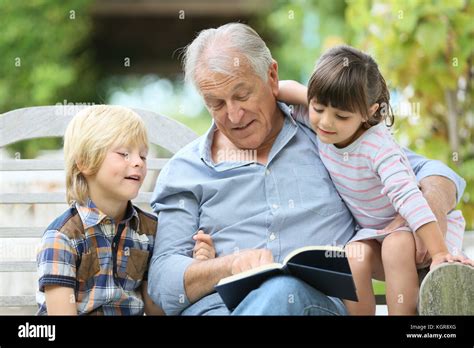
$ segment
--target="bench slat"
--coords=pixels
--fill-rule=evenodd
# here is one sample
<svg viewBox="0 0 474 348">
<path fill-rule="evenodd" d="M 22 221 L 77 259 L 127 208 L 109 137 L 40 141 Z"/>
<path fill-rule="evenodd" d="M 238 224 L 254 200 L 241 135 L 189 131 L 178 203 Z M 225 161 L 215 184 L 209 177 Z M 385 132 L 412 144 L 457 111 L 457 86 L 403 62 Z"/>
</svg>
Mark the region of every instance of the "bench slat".
<svg viewBox="0 0 474 348">
<path fill-rule="evenodd" d="M 10 111 L 1 115 L 2 127 L 0 127 L 0 147 L 22 140 L 46 137 L 62 137 L 69 122 L 75 114 L 87 106 L 71 105 L 57 105 L 55 106 L 41 106 L 18 109 Z M 141 116 L 147 128 L 150 138 L 150 142 L 164 148 L 173 154 L 192 141 L 197 138 L 197 134 L 186 126 L 172 119 L 148 110 L 132 109 Z M 32 126 L 32 120 L 34 120 L 34 126 Z"/>
<path fill-rule="evenodd" d="M 51 192 L 49 193 L 4 193 L 0 194 L 0 204 L 46 204 L 50 203 L 55 204 L 66 204 L 65 200 L 66 194 L 63 192 Z M 152 192 L 141 192 L 133 202 L 136 203 L 149 203 L 151 199 Z"/>
<path fill-rule="evenodd" d="M 12 159 L 10 160 L 6 160 L 0 161 L 0 171 L 41 171 L 64 170 L 64 160 L 33 160 L 29 159 L 21 160 L 16 160 Z M 161 170 L 166 163 L 170 159 L 164 158 L 154 158 L 147 160 L 147 166 L 148 170 Z"/>
<path fill-rule="evenodd" d="M 33 306 L 37 306 L 36 300 L 34 295 L 27 295 L 23 296 L 0 296 L 0 307 L 20 307 Z"/>
<path fill-rule="evenodd" d="M 0 272 L 36 272 L 37 270 L 37 266 L 35 261 L 0 261 Z"/>
<path fill-rule="evenodd" d="M 0 238 L 41 238 L 46 228 L 47 227 L 0 227 Z"/>
</svg>

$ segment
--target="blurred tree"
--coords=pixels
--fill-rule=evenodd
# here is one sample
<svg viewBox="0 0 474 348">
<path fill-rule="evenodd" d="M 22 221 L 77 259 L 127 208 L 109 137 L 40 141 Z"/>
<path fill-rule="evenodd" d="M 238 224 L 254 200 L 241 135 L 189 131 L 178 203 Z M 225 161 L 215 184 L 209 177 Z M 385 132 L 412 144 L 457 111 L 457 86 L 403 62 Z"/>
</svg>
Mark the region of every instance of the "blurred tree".
<svg viewBox="0 0 474 348">
<path fill-rule="evenodd" d="M 347 35 L 344 16 L 346 5 L 344 0 L 326 1 L 318 1 L 301 0 L 285 1 L 275 1 L 273 10 L 263 19 L 264 23 L 260 27 L 267 27 L 270 33 L 264 36 L 271 38 L 270 45 L 273 56 L 280 62 L 279 71 L 280 79 L 295 79 L 306 83 L 310 76 L 316 60 L 324 49 L 337 44 L 343 43 Z"/>
<path fill-rule="evenodd" d="M 271 52 L 279 62 L 280 78 L 307 82 L 316 60 L 324 50 L 337 44 L 346 43 L 372 54 L 377 61 L 389 85 L 392 96 L 393 107 L 396 114 L 395 135 L 402 145 L 407 146 L 425 156 L 441 160 L 453 167 L 466 179 L 468 185 L 461 205 L 470 229 L 474 228 L 474 143 L 473 139 L 474 117 L 472 106 L 474 94 L 472 86 L 473 67 L 474 7 L 473 2 L 465 0 L 441 1 L 411 0 L 343 0 L 317 2 L 301 0 L 277 1 L 274 9 L 264 21 L 276 36 L 270 41 Z"/>
<path fill-rule="evenodd" d="M 94 102 L 95 94 L 96 71 L 94 70 L 90 53 L 85 49 L 91 26 L 88 10 L 91 0 L 70 0 L 58 2 L 47 0 L 13 1 L 0 0 L 0 21 L 1 25 L 0 46 L 1 57 L 0 72 L 0 112 L 6 112 L 13 109 L 35 105 L 54 104 L 68 102 Z M 60 144 L 58 139 L 44 139 L 36 141 L 27 141 L 13 145 L 13 151 L 17 151 L 25 158 L 35 157 L 39 145 L 44 148 L 55 148 Z"/>
<path fill-rule="evenodd" d="M 473 61 L 474 57 L 474 5 L 472 1 L 460 0 L 433 1 L 419 0 L 405 1 L 393 0 L 349 1 L 346 11 L 347 24 L 351 31 L 351 41 L 354 46 L 374 54 L 391 89 L 397 89 L 401 98 L 393 106 L 401 117 L 397 119 L 395 125 L 404 130 L 397 136 L 406 140 L 407 145 L 416 151 L 451 164 L 465 178 L 468 184 L 463 201 L 463 211 L 471 229 L 474 225 L 474 144 L 473 140 L 474 116 L 472 108 L 474 97 L 474 90 L 472 86 L 474 71 Z M 405 101 L 410 101 L 408 107 L 404 107 Z"/>
</svg>

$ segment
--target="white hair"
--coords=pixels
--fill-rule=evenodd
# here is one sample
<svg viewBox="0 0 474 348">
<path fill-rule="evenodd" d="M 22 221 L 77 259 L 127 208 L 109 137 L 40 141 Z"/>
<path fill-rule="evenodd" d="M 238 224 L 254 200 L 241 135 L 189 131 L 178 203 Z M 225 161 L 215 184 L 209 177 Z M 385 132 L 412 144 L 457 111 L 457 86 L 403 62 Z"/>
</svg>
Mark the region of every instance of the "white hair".
<svg viewBox="0 0 474 348">
<path fill-rule="evenodd" d="M 264 42 L 254 29 L 247 25 L 240 23 L 230 23 L 219 27 L 204 30 L 200 32 L 190 45 L 184 48 L 183 65 L 186 82 L 192 82 L 197 88 L 196 78 L 196 74 L 199 69 L 207 69 L 207 70 L 233 76 L 238 67 L 244 66 L 246 64 L 251 68 L 256 75 L 266 82 L 268 77 L 268 70 L 273 61 L 270 51 Z M 240 61 L 243 58 L 244 62 Z"/>
</svg>

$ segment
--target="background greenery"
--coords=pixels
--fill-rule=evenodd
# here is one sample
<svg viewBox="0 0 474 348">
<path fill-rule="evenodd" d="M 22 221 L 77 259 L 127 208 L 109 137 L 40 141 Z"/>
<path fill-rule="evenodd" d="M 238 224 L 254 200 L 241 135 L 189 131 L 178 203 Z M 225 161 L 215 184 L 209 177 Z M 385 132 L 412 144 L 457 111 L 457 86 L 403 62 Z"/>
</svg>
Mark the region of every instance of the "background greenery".
<svg viewBox="0 0 474 348">
<path fill-rule="evenodd" d="M 29 106 L 48 105 L 59 103 L 87 100 L 97 100 L 95 86 L 98 79 L 98 74 L 94 67 L 92 51 L 87 50 L 91 24 L 90 18 L 84 15 L 92 2 L 88 0 L 70 0 L 62 2 L 43 0 L 20 1 L 0 0 L 0 60 L 0 113 L 15 109 Z M 11 150 L 19 153 L 25 158 L 31 158 L 37 155 L 39 149 L 54 149 L 61 145 L 60 139 L 47 139 L 24 141 L 15 145 Z"/>
<path fill-rule="evenodd" d="M 263 19 L 261 24 L 276 35 L 272 51 L 279 62 L 281 79 L 298 79 L 302 82 L 307 82 L 316 60 L 325 49 L 340 43 L 352 45 L 373 55 L 377 62 L 391 90 L 392 103 L 395 113 L 395 136 L 400 143 L 427 157 L 444 161 L 466 179 L 467 187 L 460 204 L 470 230 L 474 228 L 474 143 L 473 138 L 474 120 L 473 105 L 474 91 L 472 87 L 474 72 L 473 62 L 474 56 L 474 5 L 472 1 L 376 0 L 319 1 L 278 1 L 272 13 Z"/>
<path fill-rule="evenodd" d="M 266 39 L 279 65 L 281 79 L 296 79 L 306 84 L 316 60 L 324 50 L 336 44 L 346 43 L 371 53 L 377 61 L 390 87 L 395 111 L 399 110 L 395 123 L 396 136 L 400 143 L 424 155 L 447 163 L 466 179 L 468 185 L 461 204 L 469 229 L 474 229 L 474 146 L 473 137 L 474 119 L 472 103 L 474 94 L 472 83 L 473 70 L 474 8 L 472 1 L 460 0 L 384 0 L 285 1 L 280 0 L 251 23 Z M 66 102 L 106 103 L 117 100 L 110 82 L 115 80 L 113 76 L 105 76 L 94 63 L 95 56 L 91 46 L 92 21 L 88 15 L 92 0 L 51 1 L 47 0 L 13 1 L 0 0 L 0 21 L 1 25 L 0 46 L 0 112 L 33 105 L 48 105 Z M 59 139 L 44 139 L 17 143 L 10 151 L 20 152 L 24 158 L 31 158 L 37 155 L 39 149 L 58 148 L 61 144 Z M 191 118 L 176 109 L 168 114 L 202 134 L 209 126 L 210 118 L 203 108 L 199 115 Z M 122 88 L 122 92 L 131 94 L 140 87 L 132 83 Z M 402 105 L 413 105 L 416 112 L 403 113 Z M 181 79 L 171 80 L 172 86 L 180 86 Z M 189 33 L 190 41 L 195 33 Z"/>
</svg>

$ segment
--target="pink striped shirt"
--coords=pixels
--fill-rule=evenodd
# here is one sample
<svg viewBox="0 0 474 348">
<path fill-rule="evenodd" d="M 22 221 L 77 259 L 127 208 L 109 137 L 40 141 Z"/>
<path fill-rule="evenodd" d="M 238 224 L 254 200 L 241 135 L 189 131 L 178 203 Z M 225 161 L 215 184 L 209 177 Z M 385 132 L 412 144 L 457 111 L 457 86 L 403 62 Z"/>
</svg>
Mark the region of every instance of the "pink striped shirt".
<svg viewBox="0 0 474 348">
<path fill-rule="evenodd" d="M 415 231 L 423 225 L 436 219 L 423 196 L 418 188 L 415 176 L 404 153 L 383 124 L 380 124 L 366 131 L 360 138 L 345 148 L 341 149 L 318 141 L 320 157 L 330 174 L 335 186 L 361 228 L 357 230 L 351 241 L 370 239 L 383 239 L 386 234 L 393 231 L 382 231 L 393 219 L 398 212 L 407 220 L 410 227 L 401 227 L 396 230 Z M 465 221 L 460 210 L 453 210 L 448 215 L 448 228 L 445 240 L 450 253 L 457 254 L 461 251 L 465 225 Z M 293 117 L 300 122 L 309 127 L 308 108 L 301 105 L 294 106 Z M 417 245 L 417 263 L 423 265 L 426 253 L 426 247 L 422 243 Z"/>
<path fill-rule="evenodd" d="M 436 219 L 418 187 L 415 176 L 404 153 L 395 141 L 386 126 L 382 123 L 371 128 L 350 145 L 344 148 L 338 148 L 331 144 L 325 144 L 318 140 L 319 151 L 323 162 L 327 169 L 338 191 L 360 226 L 364 228 L 382 229 L 388 225 L 398 212 L 407 221 L 411 229 L 415 231 L 423 225 Z"/>
</svg>

